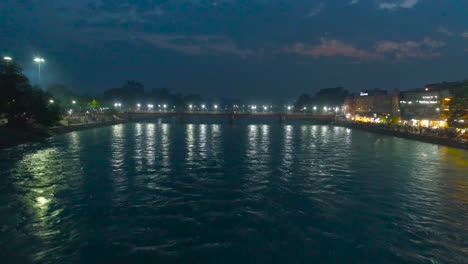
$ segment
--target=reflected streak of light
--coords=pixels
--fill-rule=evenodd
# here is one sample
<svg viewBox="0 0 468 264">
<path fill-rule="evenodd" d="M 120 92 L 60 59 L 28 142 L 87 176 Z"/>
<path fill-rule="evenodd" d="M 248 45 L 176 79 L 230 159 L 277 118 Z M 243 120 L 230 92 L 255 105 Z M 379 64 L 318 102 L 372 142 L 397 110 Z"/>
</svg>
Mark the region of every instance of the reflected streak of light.
<svg viewBox="0 0 468 264">
<path fill-rule="evenodd" d="M 164 167 L 168 167 L 170 158 L 169 155 L 169 143 L 170 145 L 169 138 L 170 128 L 168 124 L 162 124 L 162 130 L 161 132 L 162 136 L 161 140 L 162 150 L 162 155 L 163 163 Z"/>
<path fill-rule="evenodd" d="M 206 158 L 207 148 L 207 125 L 205 124 L 203 124 L 198 127 L 200 127 L 199 140 L 199 153 L 202 158 Z"/>
<path fill-rule="evenodd" d="M 69 134 L 70 144 L 70 148 L 74 153 L 78 153 L 81 147 L 80 137 L 78 132 L 73 132 Z"/>
<path fill-rule="evenodd" d="M 248 128 L 248 141 L 249 145 L 248 150 L 249 155 L 253 155 L 257 154 L 258 148 L 257 150 L 258 140 L 258 126 L 256 125 L 249 125 Z"/>
<path fill-rule="evenodd" d="M 187 154 L 187 158 L 189 161 L 193 161 L 194 159 L 194 125 L 192 124 L 190 124 L 186 126 L 186 131 L 187 135 L 186 138 Z"/>
<path fill-rule="evenodd" d="M 269 151 L 270 140 L 269 137 L 269 126 L 267 125 L 262 125 L 261 128 L 261 136 L 262 134 L 261 143 L 262 141 L 261 147 L 263 152 L 266 153 Z"/>
<path fill-rule="evenodd" d="M 285 139 L 284 144 L 284 157 L 283 162 L 285 167 L 287 168 L 291 166 L 293 162 L 294 152 L 294 147 L 292 139 L 293 137 L 293 126 L 289 125 L 288 125 L 284 127 L 284 134 L 285 132 L 284 139 Z"/>
<path fill-rule="evenodd" d="M 42 196 L 36 198 L 36 201 L 38 205 L 41 209 L 45 209 L 47 208 L 47 204 L 52 200 L 46 198 Z"/>
<path fill-rule="evenodd" d="M 123 167 L 124 157 L 124 143 L 123 130 L 123 126 L 121 123 L 120 125 L 116 125 L 112 127 L 112 141 L 111 145 L 112 157 L 111 163 L 114 171 L 121 169 Z"/>
<path fill-rule="evenodd" d="M 142 132 L 143 128 L 142 124 L 138 123 L 135 126 L 135 149 L 134 147 L 135 153 L 134 155 L 136 166 L 135 168 L 137 172 L 141 172 L 143 168 L 143 139 Z"/>
<path fill-rule="evenodd" d="M 212 124 L 214 125 L 211 125 L 211 134 L 210 141 L 211 145 L 210 149 L 212 150 L 214 154 L 219 154 L 221 151 L 221 132 L 220 125 L 216 124 Z"/>
<path fill-rule="evenodd" d="M 145 155 L 147 163 L 149 166 L 153 166 L 155 163 L 155 150 L 156 152 L 155 145 L 155 125 L 149 122 L 146 126 L 146 153 Z"/>
</svg>

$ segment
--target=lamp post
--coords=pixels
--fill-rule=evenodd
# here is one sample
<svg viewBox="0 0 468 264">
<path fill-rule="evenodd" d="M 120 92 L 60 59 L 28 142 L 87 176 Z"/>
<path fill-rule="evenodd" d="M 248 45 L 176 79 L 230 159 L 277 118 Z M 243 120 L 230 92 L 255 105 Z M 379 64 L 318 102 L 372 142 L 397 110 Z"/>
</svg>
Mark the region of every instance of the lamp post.
<svg viewBox="0 0 468 264">
<path fill-rule="evenodd" d="M 43 58 L 37 57 L 35 59 L 34 57 L 34 62 L 38 64 L 38 79 L 40 83 L 41 77 L 41 64 L 45 62 L 45 60 Z"/>
</svg>

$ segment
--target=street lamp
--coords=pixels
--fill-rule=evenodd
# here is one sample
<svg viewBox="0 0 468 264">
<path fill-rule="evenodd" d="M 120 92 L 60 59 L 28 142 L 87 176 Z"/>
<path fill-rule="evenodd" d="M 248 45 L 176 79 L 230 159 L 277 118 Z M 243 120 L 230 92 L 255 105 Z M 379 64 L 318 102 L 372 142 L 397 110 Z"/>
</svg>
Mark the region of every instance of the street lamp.
<svg viewBox="0 0 468 264">
<path fill-rule="evenodd" d="M 313 110 L 317 110 L 317 107 L 315 106 L 314 105 Z"/>
<path fill-rule="evenodd" d="M 189 109 L 193 109 L 193 105 L 191 104 L 189 104 Z"/>
<path fill-rule="evenodd" d="M 2 58 L 4 59 L 4 60 L 8 62 L 12 61 L 12 57 L 6 56 Z"/>
<path fill-rule="evenodd" d="M 35 59 L 34 57 L 34 62 L 38 64 L 38 78 L 40 82 L 41 76 L 41 64 L 45 62 L 45 60 L 43 58 L 37 57 Z"/>
<path fill-rule="evenodd" d="M 214 107 L 214 109 L 218 109 L 218 105 L 215 104 Z"/>
</svg>

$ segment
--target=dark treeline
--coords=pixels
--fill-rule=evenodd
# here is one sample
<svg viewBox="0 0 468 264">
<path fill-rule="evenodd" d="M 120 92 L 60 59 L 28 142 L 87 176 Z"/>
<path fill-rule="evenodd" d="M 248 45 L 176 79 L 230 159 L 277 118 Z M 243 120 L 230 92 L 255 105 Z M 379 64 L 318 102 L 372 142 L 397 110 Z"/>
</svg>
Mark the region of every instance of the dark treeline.
<svg viewBox="0 0 468 264">
<path fill-rule="evenodd" d="M 29 122 L 33 122 L 45 125 L 52 125 L 58 122 L 62 115 L 62 108 L 53 100 L 53 96 L 49 93 L 44 91 L 39 87 L 31 85 L 27 77 L 24 75 L 20 66 L 14 62 L 4 61 L 0 63 L 0 114 L 8 119 L 8 124 L 14 126 L 22 126 Z"/>
<path fill-rule="evenodd" d="M 295 103 L 294 107 L 296 111 L 312 106 L 315 106 L 319 108 L 326 107 L 341 107 L 349 93 L 350 92 L 342 87 L 337 87 L 335 88 L 328 88 L 320 89 L 315 95 L 311 96 L 308 94 L 303 94 L 299 96 Z"/>
<path fill-rule="evenodd" d="M 18 126 L 31 122 L 47 125 L 53 125 L 62 119 L 77 114 L 89 115 L 104 114 L 111 115 L 120 110 L 129 110 L 136 109 L 139 104 L 142 110 L 148 110 L 148 104 L 154 105 L 154 110 L 163 105 L 168 106 L 163 110 L 174 111 L 179 111 L 192 110 L 200 110 L 201 105 L 205 105 L 208 112 L 215 104 L 219 106 L 218 111 L 249 111 L 249 106 L 243 101 L 236 99 L 230 99 L 208 100 L 197 94 L 184 95 L 180 93 L 174 93 L 165 88 L 146 89 L 142 83 L 133 80 L 125 82 L 121 87 L 109 89 L 99 95 L 93 96 L 79 95 L 63 84 L 54 84 L 47 87 L 45 91 L 39 87 L 31 85 L 28 79 L 23 73 L 21 67 L 13 61 L 0 61 L 0 118 L 8 118 L 8 124 Z M 269 111 L 286 111 L 309 112 L 341 107 L 350 92 L 342 87 L 320 89 L 315 95 L 303 94 L 296 99 L 292 108 L 288 104 L 275 106 Z M 468 86 L 466 81 L 449 89 L 454 97 L 450 104 L 450 110 L 449 121 L 465 116 L 468 103 Z M 238 108 L 233 108 L 234 104 Z"/>
</svg>

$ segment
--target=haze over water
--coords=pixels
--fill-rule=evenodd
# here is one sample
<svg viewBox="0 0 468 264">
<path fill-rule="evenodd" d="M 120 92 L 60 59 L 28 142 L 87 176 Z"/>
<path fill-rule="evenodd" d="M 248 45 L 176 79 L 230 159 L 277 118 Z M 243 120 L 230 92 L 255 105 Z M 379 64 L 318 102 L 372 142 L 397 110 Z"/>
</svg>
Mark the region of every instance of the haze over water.
<svg viewBox="0 0 468 264">
<path fill-rule="evenodd" d="M 282 125 L 274 123 L 255 124 L 239 123 L 234 126 L 223 124 L 181 124 L 156 122 L 119 125 L 65 134 L 37 144 L 16 147 L 0 152 L 0 257 L 8 263 L 34 262 L 47 263 L 129 263 L 161 261 L 171 263 L 304 263 L 467 263 L 468 183 L 468 151 L 461 150 L 338 127 L 314 125 L 303 123 Z"/>
</svg>

